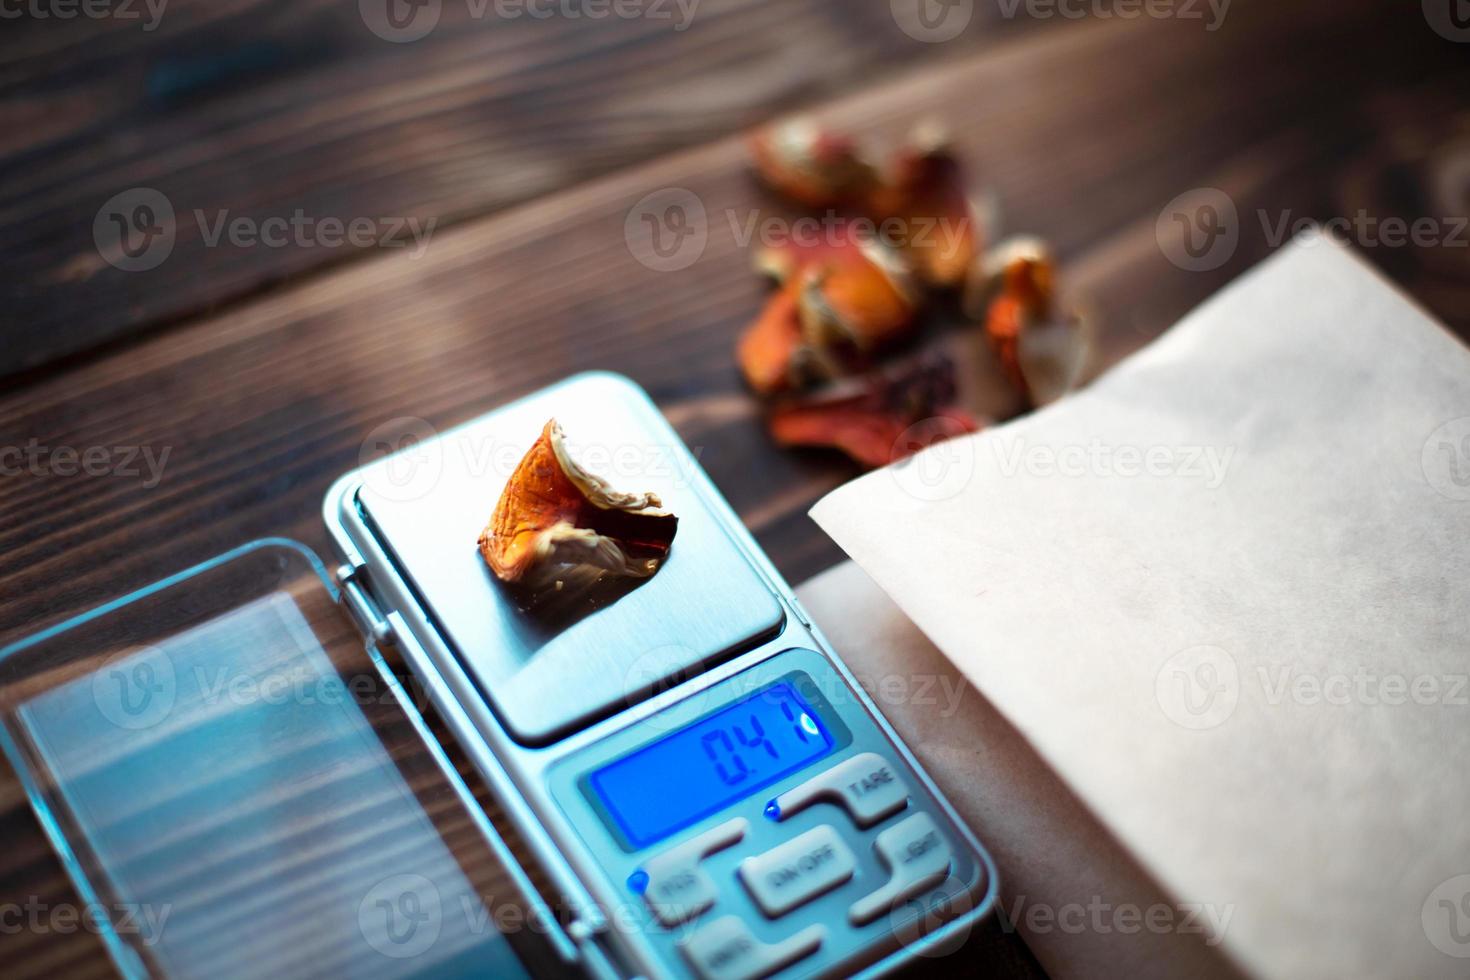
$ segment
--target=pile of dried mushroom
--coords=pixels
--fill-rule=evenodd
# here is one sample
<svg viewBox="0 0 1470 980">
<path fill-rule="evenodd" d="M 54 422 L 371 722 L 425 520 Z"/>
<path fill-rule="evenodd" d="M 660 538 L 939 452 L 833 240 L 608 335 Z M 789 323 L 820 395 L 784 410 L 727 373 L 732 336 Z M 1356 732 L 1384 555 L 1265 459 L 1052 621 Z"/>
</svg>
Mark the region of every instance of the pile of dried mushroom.
<svg viewBox="0 0 1470 980">
<path fill-rule="evenodd" d="M 1089 343 L 1085 320 L 1058 301 L 1054 260 L 1045 244 L 1033 238 L 1014 239 L 987 250 L 984 224 L 962 166 L 935 126 L 922 126 L 880 166 L 851 138 L 800 119 L 756 132 L 749 141 L 755 169 L 765 184 L 795 205 L 825 213 L 821 234 L 788 237 L 760 248 L 755 266 L 779 287 L 737 345 L 738 364 L 750 388 L 769 402 L 768 423 L 775 438 L 786 445 L 837 447 L 867 467 L 887 464 L 940 437 L 977 430 L 981 423 L 956 402 L 955 367 L 947 358 L 883 369 L 882 362 L 915 338 L 925 315 L 955 296 L 962 318 L 980 324 L 1007 377 L 1033 406 L 1063 395 L 1081 376 Z M 947 424 L 925 426 L 928 438 L 912 439 L 914 426 L 936 420 Z"/>
<path fill-rule="evenodd" d="M 750 142 L 757 172 L 767 185 L 798 206 L 826 213 L 816 236 L 792 236 L 759 249 L 755 265 L 779 287 L 738 343 L 738 361 L 749 387 L 769 402 L 768 424 L 783 445 L 836 447 L 867 467 L 883 466 L 941 439 L 980 429 L 981 422 L 960 404 L 955 365 L 946 357 L 882 364 L 915 338 L 925 315 L 949 302 L 967 322 L 979 323 L 1005 375 L 1032 406 L 1065 394 L 1081 374 L 1088 345 L 1084 319 L 1058 301 L 1054 260 L 1043 242 L 1017 238 L 987 251 L 985 231 L 959 161 L 932 128 L 922 127 L 880 167 L 853 140 L 799 120 L 756 133 Z M 486 563 L 500 581 L 529 593 L 555 593 L 605 580 L 641 580 L 653 575 L 667 559 L 679 523 L 655 494 L 620 493 L 570 459 L 561 427 L 552 419 L 511 477 L 478 544 Z"/>
</svg>

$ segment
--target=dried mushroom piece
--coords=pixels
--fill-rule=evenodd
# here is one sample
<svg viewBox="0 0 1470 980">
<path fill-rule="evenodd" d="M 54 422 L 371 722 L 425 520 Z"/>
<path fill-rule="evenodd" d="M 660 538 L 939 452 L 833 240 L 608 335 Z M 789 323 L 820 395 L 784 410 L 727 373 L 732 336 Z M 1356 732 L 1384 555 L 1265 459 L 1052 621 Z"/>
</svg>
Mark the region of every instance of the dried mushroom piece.
<svg viewBox="0 0 1470 980">
<path fill-rule="evenodd" d="M 677 527 L 677 517 L 662 510 L 662 502 L 655 493 L 631 494 L 614 491 L 605 480 L 584 470 L 568 453 L 562 428 L 554 419 L 547 422 L 540 435 L 511 476 L 478 543 L 482 556 L 500 581 L 533 590 L 562 587 L 568 581 L 583 582 L 608 576 L 645 579 L 656 572 L 669 552 Z"/>
<path fill-rule="evenodd" d="M 829 208 L 847 205 L 863 199 L 877 182 L 876 170 L 864 159 L 854 139 L 824 129 L 812 119 L 800 117 L 755 131 L 748 140 L 757 173 L 768 186 L 795 202 L 811 208 Z"/>
<path fill-rule="evenodd" d="M 781 405 L 772 411 L 767 422 L 773 436 L 781 445 L 838 449 L 866 468 L 875 468 L 891 464 L 941 440 L 980 430 L 982 424 L 957 404 L 953 365 L 946 360 L 919 365 L 893 377 L 878 375 L 847 385 L 847 390 Z"/>
<path fill-rule="evenodd" d="M 1093 348 L 1093 318 L 1083 311 L 1070 310 L 1065 313 L 1034 321 L 1021 333 L 1017 353 L 1017 363 L 1026 393 L 1032 405 L 1040 407 L 1058 400 L 1076 388 L 1081 382 Z"/>
<path fill-rule="evenodd" d="M 768 301 L 760 316 L 741 336 L 737 345 L 737 359 L 746 381 L 759 394 L 771 394 L 801 385 L 801 364 L 804 349 L 798 305 L 799 282 L 785 286 Z"/>
<path fill-rule="evenodd" d="M 1055 297 L 1057 280 L 1055 259 L 1047 243 L 1039 238 L 1027 236 L 1008 239 L 972 264 L 967 277 L 963 301 L 966 313 L 972 319 L 983 322 L 993 301 L 1003 295 L 1011 296 L 1042 316 L 1049 313 Z"/>
<path fill-rule="evenodd" d="M 1003 295 L 991 302 L 984 321 L 986 336 L 996 353 L 1007 376 L 1023 392 L 1028 392 L 1025 378 L 1020 366 L 1019 350 L 1021 337 L 1033 318 L 1025 303 L 1016 297 Z"/>
<path fill-rule="evenodd" d="M 917 277 L 930 287 L 956 288 L 964 283 L 968 271 L 983 248 L 984 235 L 977 209 L 971 201 L 964 167 L 948 146 L 948 140 L 942 129 L 932 123 L 921 125 L 907 143 L 896 152 L 882 181 L 872 192 L 867 206 L 879 223 L 897 223 L 902 230 L 902 253 Z"/>
<path fill-rule="evenodd" d="M 736 354 L 746 380 L 757 393 L 768 395 L 802 387 L 814 381 L 835 378 L 862 367 L 873 353 L 908 336 L 915 324 L 919 303 L 904 265 L 882 245 L 840 225 L 831 242 L 807 245 L 789 244 L 764 249 L 756 256 L 756 267 L 781 282 L 781 289 L 769 300 L 760 317 L 741 335 Z"/>
<path fill-rule="evenodd" d="M 830 251 L 826 258 L 803 267 L 799 309 L 804 335 L 810 344 L 826 350 L 851 349 L 863 357 L 907 336 L 913 327 L 920 299 L 903 261 L 882 243 L 869 239 L 854 239 L 850 245 Z"/>
<path fill-rule="evenodd" d="M 984 323 L 987 336 L 1008 375 L 1034 406 L 1049 404 L 1066 394 L 1080 381 L 1091 349 L 1090 319 L 1079 311 L 1062 309 L 1057 299 L 1056 263 L 1045 243 L 1031 237 L 1006 242 L 972 269 L 965 296 L 965 312 Z"/>
<path fill-rule="evenodd" d="M 761 315 L 742 335 L 737 344 L 737 361 L 748 384 L 759 395 L 773 395 L 806 387 L 816 382 L 849 373 L 846 361 L 852 357 L 850 350 L 840 350 L 821 337 L 812 337 L 805 331 L 802 309 L 806 280 L 796 279 L 782 287 L 768 302 Z"/>
</svg>

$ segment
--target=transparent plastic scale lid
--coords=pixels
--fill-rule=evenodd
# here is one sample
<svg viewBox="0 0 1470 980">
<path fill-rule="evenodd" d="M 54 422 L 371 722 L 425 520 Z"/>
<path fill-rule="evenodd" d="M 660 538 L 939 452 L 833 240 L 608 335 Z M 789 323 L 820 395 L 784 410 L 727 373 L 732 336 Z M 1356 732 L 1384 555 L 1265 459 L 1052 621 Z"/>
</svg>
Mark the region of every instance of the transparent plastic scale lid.
<svg viewBox="0 0 1470 980">
<path fill-rule="evenodd" d="M 100 928 L 118 969 L 126 976 L 209 977 L 351 977 L 567 975 L 524 877 L 376 650 L 368 647 L 335 601 L 335 588 L 312 552 L 289 541 L 249 545 L 0 652 L 0 740 L 83 901 L 108 913 Z"/>
</svg>

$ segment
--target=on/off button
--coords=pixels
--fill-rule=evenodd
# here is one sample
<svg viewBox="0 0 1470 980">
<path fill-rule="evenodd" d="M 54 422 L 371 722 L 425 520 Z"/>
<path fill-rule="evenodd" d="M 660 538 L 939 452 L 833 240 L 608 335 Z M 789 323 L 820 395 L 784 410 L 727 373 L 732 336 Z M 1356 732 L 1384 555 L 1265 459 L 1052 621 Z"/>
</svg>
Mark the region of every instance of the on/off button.
<svg viewBox="0 0 1470 980">
<path fill-rule="evenodd" d="M 761 855 L 744 860 L 739 867 L 739 877 L 763 912 L 770 917 L 780 916 L 849 880 L 856 870 L 856 858 L 832 826 L 823 825 L 807 832 Z"/>
</svg>

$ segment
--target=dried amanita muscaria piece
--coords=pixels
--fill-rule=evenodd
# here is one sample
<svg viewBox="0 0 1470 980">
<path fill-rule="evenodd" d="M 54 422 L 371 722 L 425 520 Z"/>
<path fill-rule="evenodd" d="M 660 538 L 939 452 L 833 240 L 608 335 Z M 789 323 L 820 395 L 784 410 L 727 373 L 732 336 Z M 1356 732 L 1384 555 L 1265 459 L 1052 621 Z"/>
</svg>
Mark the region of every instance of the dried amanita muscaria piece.
<svg viewBox="0 0 1470 980">
<path fill-rule="evenodd" d="M 903 264 L 887 248 L 840 225 L 829 242 L 800 245 L 794 243 L 764 249 L 756 256 L 757 267 L 777 279 L 782 288 L 769 300 L 759 319 L 741 336 L 736 353 L 747 382 L 759 394 L 772 394 L 802 386 L 814 380 L 834 378 L 864 364 L 871 353 L 910 334 L 917 314 L 917 298 Z"/>
<path fill-rule="evenodd" d="M 855 141 L 846 136 L 825 130 L 810 118 L 800 117 L 758 130 L 749 137 L 749 144 L 757 174 L 772 188 L 793 201 L 812 208 L 838 207 L 859 200 L 868 193 L 877 180 L 875 169 L 864 160 Z"/>
<path fill-rule="evenodd" d="M 874 188 L 867 206 L 879 222 L 901 227 L 903 255 L 917 277 L 928 285 L 942 288 L 959 287 L 982 248 L 984 236 L 976 208 L 972 205 L 964 168 L 948 146 L 947 136 L 933 124 L 921 126 L 906 144 L 896 152 L 881 183 Z"/>
<path fill-rule="evenodd" d="M 742 334 L 737 345 L 737 359 L 747 382 L 757 393 L 769 395 L 802 384 L 809 353 L 803 340 L 799 310 L 800 282 L 792 282 L 783 286 L 767 303 L 759 318 Z"/>
<path fill-rule="evenodd" d="M 985 321 L 990 304 L 1001 295 L 1012 296 L 1039 315 L 1050 313 L 1055 297 L 1057 280 L 1055 260 L 1048 245 L 1041 239 L 1027 236 L 1007 239 L 974 263 L 969 270 L 963 300 L 965 311 L 972 320 Z"/>
<path fill-rule="evenodd" d="M 982 424 L 954 403 L 956 395 L 952 363 L 942 362 L 917 367 L 895 377 L 872 376 L 843 393 L 788 403 L 773 410 L 767 422 L 773 436 L 781 445 L 839 449 L 867 469 L 890 464 L 941 440 L 980 430 Z"/>
<path fill-rule="evenodd" d="M 1073 310 L 1038 315 L 1016 297 L 1004 294 L 991 304 L 985 324 L 986 332 L 1008 375 L 1033 406 L 1042 406 L 1057 400 L 1073 389 L 1081 380 L 1092 347 L 1091 321 L 1081 312 Z"/>
<path fill-rule="evenodd" d="M 1062 310 L 1057 300 L 1055 262 L 1044 242 L 1028 238 L 1007 242 L 973 268 L 965 297 L 966 313 L 985 324 L 986 335 L 1010 377 L 1033 405 L 1045 405 L 1063 396 L 1080 381 L 1091 346 L 1090 320 L 1077 310 Z"/>
<path fill-rule="evenodd" d="M 1029 393 L 1024 374 L 1021 370 L 1019 352 L 1020 339 L 1035 316 L 1020 298 L 1009 295 L 1003 295 L 996 298 L 990 305 L 984 321 L 987 338 L 995 350 L 1008 377 L 1023 392 Z"/>
<path fill-rule="evenodd" d="M 913 327 L 920 299 L 905 265 L 892 250 L 872 239 L 854 239 L 850 245 L 830 251 L 824 258 L 803 266 L 799 311 L 804 335 L 812 345 L 831 350 L 849 348 L 865 356 L 908 335 Z"/>
<path fill-rule="evenodd" d="M 532 589 L 558 587 L 569 578 L 609 576 L 639 578 L 652 576 L 666 558 L 677 529 L 677 517 L 662 510 L 662 501 L 653 493 L 631 494 L 614 491 L 605 480 L 586 471 L 570 457 L 560 425 L 554 419 L 547 422 L 540 435 L 511 476 L 479 541 L 481 554 L 499 580 Z"/>
<path fill-rule="evenodd" d="M 1021 332 L 1017 350 L 1017 363 L 1027 396 L 1034 406 L 1043 406 L 1062 398 L 1080 384 L 1093 348 L 1093 320 L 1085 311 L 1069 309 L 1032 322 Z"/>
</svg>

